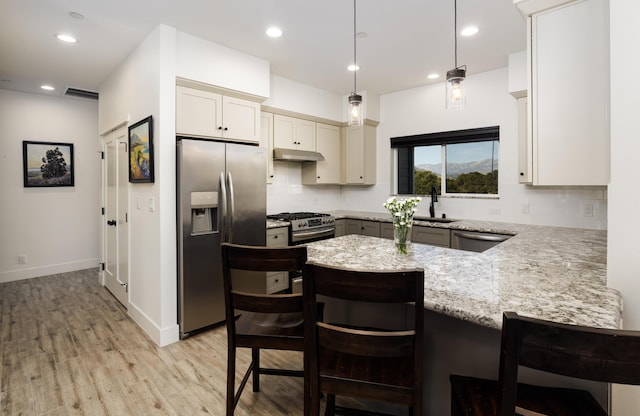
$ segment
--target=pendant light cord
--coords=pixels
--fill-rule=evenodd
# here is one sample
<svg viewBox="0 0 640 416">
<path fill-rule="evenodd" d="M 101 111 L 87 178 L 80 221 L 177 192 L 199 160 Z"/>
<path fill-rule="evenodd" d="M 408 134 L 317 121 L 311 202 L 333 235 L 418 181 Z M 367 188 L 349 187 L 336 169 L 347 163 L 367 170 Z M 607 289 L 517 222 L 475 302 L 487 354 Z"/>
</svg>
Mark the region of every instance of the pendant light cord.
<svg viewBox="0 0 640 416">
<path fill-rule="evenodd" d="M 454 55 L 455 70 L 456 69 L 458 68 L 457 61 L 457 0 L 454 0 Z"/>
<path fill-rule="evenodd" d="M 353 5 L 354 3 L 353 24 L 353 39 L 354 59 L 354 63 L 353 61 L 354 69 L 354 89 L 353 93 L 357 93 L 357 87 L 356 74 L 358 67 L 357 68 L 356 53 L 356 0 L 354 0 Z"/>
</svg>

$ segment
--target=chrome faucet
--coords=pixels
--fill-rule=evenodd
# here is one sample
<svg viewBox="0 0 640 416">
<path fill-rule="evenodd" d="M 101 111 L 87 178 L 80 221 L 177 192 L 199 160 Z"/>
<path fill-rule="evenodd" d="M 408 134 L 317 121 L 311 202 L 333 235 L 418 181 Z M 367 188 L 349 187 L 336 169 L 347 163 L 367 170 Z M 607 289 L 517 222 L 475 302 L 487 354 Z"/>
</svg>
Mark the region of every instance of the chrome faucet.
<svg viewBox="0 0 640 416">
<path fill-rule="evenodd" d="M 435 186 L 433 186 L 431 190 L 431 200 L 429 210 L 431 219 L 435 217 L 435 208 L 434 204 L 439 201 L 438 200 L 437 195 L 437 190 Z"/>
</svg>

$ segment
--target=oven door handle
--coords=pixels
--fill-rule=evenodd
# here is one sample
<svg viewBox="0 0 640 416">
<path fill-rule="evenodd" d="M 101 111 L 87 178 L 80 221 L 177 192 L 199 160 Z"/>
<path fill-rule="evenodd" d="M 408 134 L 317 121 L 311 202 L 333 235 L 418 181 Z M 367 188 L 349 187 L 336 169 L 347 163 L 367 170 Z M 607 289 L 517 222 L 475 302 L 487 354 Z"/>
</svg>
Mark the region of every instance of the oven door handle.
<svg viewBox="0 0 640 416">
<path fill-rule="evenodd" d="M 324 229 L 319 231 L 301 232 L 296 232 L 296 233 L 292 235 L 292 240 L 301 241 L 299 240 L 305 239 L 312 238 L 320 236 L 329 235 L 333 235 L 335 231 L 332 227 L 331 229 Z"/>
</svg>

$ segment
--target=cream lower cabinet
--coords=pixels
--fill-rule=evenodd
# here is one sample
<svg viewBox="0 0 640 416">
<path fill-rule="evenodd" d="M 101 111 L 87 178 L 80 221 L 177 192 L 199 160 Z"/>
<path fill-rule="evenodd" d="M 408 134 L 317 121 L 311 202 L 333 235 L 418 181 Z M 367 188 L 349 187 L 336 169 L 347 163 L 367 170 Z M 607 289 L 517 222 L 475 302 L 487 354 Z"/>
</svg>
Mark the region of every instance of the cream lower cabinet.
<svg viewBox="0 0 640 416">
<path fill-rule="evenodd" d="M 289 288 L 289 277 L 287 272 L 270 272 L 266 274 L 266 283 L 265 292 L 268 294 L 275 293 Z M 266 242 L 267 247 L 288 247 L 288 228 L 284 227 L 280 227 L 276 228 L 267 229 Z"/>
<path fill-rule="evenodd" d="M 328 184 L 339 184 L 341 179 L 341 133 L 339 127 L 322 123 L 316 123 L 316 151 L 324 155 L 325 161 L 309 162 L 303 163 L 302 170 L 302 183 L 305 185 Z"/>
<path fill-rule="evenodd" d="M 376 221 L 362 220 L 351 219 L 347 219 L 345 223 L 345 235 L 354 234 L 363 235 L 376 237 L 380 237 L 380 222 Z"/>
<path fill-rule="evenodd" d="M 289 288 L 289 279 L 288 272 L 250 272 L 246 271 L 242 272 L 236 271 L 232 271 L 233 286 L 235 290 L 253 293 L 270 294 L 282 291 Z M 266 247 L 284 247 L 288 246 L 288 228 L 283 227 L 271 228 L 266 230 Z"/>
<path fill-rule="evenodd" d="M 344 131 L 342 149 L 342 185 L 372 185 L 376 183 L 376 127 L 366 124 L 365 125 L 356 127 L 345 127 Z"/>
<path fill-rule="evenodd" d="M 273 127 L 274 141 L 274 147 L 277 148 L 312 151 L 316 151 L 316 123 L 311 121 L 278 114 L 274 114 L 274 123 Z"/>
<path fill-rule="evenodd" d="M 531 181 L 533 185 L 550 186 L 607 186 L 610 180 L 609 76 L 609 41 L 608 0 L 585 0 L 571 2 L 558 7 L 531 14 L 528 18 L 530 64 L 528 109 L 530 142 L 532 155 Z M 521 168 L 518 172 L 527 172 Z"/>
<path fill-rule="evenodd" d="M 450 230 L 446 228 L 429 227 L 413 225 L 412 230 L 411 241 L 417 243 L 425 244 L 443 247 L 450 247 Z"/>
<path fill-rule="evenodd" d="M 383 238 L 390 239 L 394 239 L 394 227 L 393 223 L 381 222 L 380 225 L 380 237 Z"/>
<path fill-rule="evenodd" d="M 367 220 L 347 219 L 338 219 L 336 222 L 336 237 L 352 234 L 364 235 L 392 239 L 394 238 L 394 228 L 393 223 Z M 443 228 L 413 225 L 411 237 L 412 242 L 450 248 L 450 229 Z"/>
<path fill-rule="evenodd" d="M 206 90 L 176 85 L 176 134 L 195 137 L 211 137 L 237 141 L 260 142 L 260 103 L 229 96 Z"/>
<path fill-rule="evenodd" d="M 346 235 L 346 219 L 337 219 L 335 222 L 335 237 L 340 237 Z"/>
</svg>

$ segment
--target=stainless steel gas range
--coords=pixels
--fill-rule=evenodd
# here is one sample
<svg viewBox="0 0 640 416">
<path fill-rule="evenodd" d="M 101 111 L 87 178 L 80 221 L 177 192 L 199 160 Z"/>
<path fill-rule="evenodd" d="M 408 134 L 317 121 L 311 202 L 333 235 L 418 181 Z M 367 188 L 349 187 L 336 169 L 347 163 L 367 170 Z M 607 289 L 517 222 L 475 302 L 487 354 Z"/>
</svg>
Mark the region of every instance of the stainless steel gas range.
<svg viewBox="0 0 640 416">
<path fill-rule="evenodd" d="M 319 240 L 331 238 L 335 237 L 335 218 L 330 214 L 306 212 L 300 212 L 290 213 L 286 212 L 267 216 L 268 219 L 275 220 L 286 221 L 290 223 L 289 227 L 289 245 L 297 245 Z"/>
<path fill-rule="evenodd" d="M 335 237 L 335 218 L 330 214 L 306 212 L 301 212 L 289 213 L 287 212 L 274 215 L 268 215 L 267 218 L 273 220 L 286 221 L 290 224 L 288 228 L 289 238 L 289 245 L 293 246 Z M 290 288 L 293 293 L 302 293 L 302 279 L 301 272 L 291 272 L 289 276 L 290 280 Z"/>
</svg>

